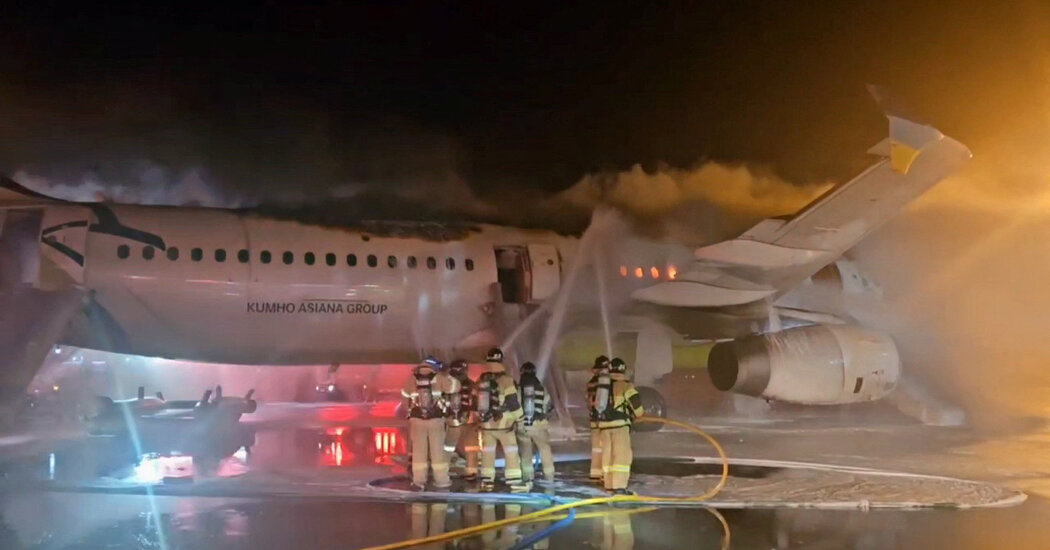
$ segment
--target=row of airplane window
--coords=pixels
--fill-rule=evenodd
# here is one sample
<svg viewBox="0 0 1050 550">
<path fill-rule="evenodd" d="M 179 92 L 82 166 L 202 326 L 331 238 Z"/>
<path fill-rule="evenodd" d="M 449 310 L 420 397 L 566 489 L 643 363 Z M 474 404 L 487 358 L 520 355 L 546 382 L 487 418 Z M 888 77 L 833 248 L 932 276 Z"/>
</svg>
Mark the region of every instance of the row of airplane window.
<svg viewBox="0 0 1050 550">
<path fill-rule="evenodd" d="M 318 261 L 318 256 L 311 252 L 304 252 L 301 261 L 307 265 L 315 265 Z M 168 247 L 165 252 L 166 257 L 173 262 L 180 258 L 180 251 L 178 247 Z M 117 250 L 117 258 L 126 259 L 130 257 L 131 251 L 129 245 L 118 245 Z M 156 257 L 156 249 L 150 245 L 142 248 L 142 259 L 151 260 Z M 190 252 L 190 259 L 195 262 L 201 262 L 205 256 L 202 248 L 193 248 Z M 221 263 L 227 261 L 227 250 L 219 248 L 214 250 L 213 257 L 215 261 Z M 264 250 L 259 253 L 258 261 L 263 264 L 270 264 L 273 260 L 273 255 L 270 251 Z M 250 259 L 250 252 L 246 249 L 239 249 L 236 254 L 236 259 L 241 263 L 248 263 Z M 291 251 L 284 251 L 281 255 L 281 261 L 287 265 L 295 263 L 295 254 Z M 337 255 L 333 253 L 325 253 L 323 257 L 324 263 L 329 266 L 335 266 L 338 261 Z M 416 256 L 406 256 L 405 265 L 411 269 L 418 268 L 419 262 Z M 438 267 L 438 261 L 435 257 L 429 256 L 424 259 L 427 269 L 433 270 Z M 365 257 L 365 261 L 369 267 L 378 267 L 379 260 L 376 255 L 370 254 Z M 358 265 L 357 254 L 346 254 L 345 261 L 348 266 L 353 267 Z M 386 259 L 387 267 L 396 268 L 400 262 L 397 256 L 389 255 Z M 449 257 L 444 262 L 446 269 L 453 271 L 456 267 L 456 259 Z M 467 271 L 472 271 L 474 267 L 474 261 L 468 257 L 464 262 L 464 266 Z"/>
</svg>

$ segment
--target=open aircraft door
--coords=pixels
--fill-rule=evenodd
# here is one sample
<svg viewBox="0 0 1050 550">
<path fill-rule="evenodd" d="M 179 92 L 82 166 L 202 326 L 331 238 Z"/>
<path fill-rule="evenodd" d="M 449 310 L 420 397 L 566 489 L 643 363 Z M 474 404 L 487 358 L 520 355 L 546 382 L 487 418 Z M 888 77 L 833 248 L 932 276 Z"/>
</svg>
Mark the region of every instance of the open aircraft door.
<svg viewBox="0 0 1050 550">
<path fill-rule="evenodd" d="M 504 304 L 538 304 L 555 294 L 560 286 L 561 279 L 560 260 L 557 249 L 554 245 L 544 244 L 531 244 L 524 246 L 504 246 L 496 247 L 498 278 Z"/>
</svg>

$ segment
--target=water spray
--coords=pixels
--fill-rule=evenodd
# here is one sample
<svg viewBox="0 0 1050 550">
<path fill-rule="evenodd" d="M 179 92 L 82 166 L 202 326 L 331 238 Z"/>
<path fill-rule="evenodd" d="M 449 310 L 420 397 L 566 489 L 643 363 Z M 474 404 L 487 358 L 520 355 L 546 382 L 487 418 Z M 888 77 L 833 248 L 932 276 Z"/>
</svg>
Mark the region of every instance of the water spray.
<svg viewBox="0 0 1050 550">
<path fill-rule="evenodd" d="M 540 351 L 539 358 L 537 362 L 538 374 L 541 378 L 545 375 L 557 339 L 568 308 L 568 300 L 574 288 L 580 273 L 589 260 L 593 260 L 593 254 L 588 254 L 597 234 L 604 229 L 606 225 L 605 220 L 609 218 L 608 212 L 613 212 L 605 208 L 598 208 L 593 213 L 591 223 L 580 238 L 577 250 L 563 285 L 555 296 L 551 312 L 551 318 L 546 328 Z"/>
<path fill-rule="evenodd" d="M 602 249 L 600 245 L 594 247 L 593 260 L 598 289 L 604 339 L 605 343 L 605 354 L 608 358 L 613 356 L 611 339 L 611 332 L 607 300 L 607 292 L 604 266 L 601 253 Z"/>
</svg>

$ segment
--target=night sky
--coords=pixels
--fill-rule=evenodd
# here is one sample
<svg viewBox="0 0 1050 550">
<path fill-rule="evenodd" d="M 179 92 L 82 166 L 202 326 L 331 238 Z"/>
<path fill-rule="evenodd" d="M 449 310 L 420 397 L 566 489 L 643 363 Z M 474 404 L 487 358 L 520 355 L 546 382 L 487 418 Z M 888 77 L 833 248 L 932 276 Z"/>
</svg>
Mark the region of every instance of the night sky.
<svg viewBox="0 0 1050 550">
<path fill-rule="evenodd" d="M 587 173 L 624 170 L 632 165 L 690 167 L 706 160 L 749 163 L 796 183 L 844 179 L 866 165 L 865 150 L 885 135 L 885 120 L 865 89 L 866 82 L 882 84 L 941 129 L 971 144 L 978 157 L 1033 141 L 1049 142 L 1050 12 L 1045 3 L 842 2 L 591 2 L 572 5 L 530 3 L 512 7 L 503 2 L 398 2 L 307 4 L 223 2 L 200 4 L 180 2 L 159 8 L 114 3 L 64 5 L 19 1 L 0 18 L 0 170 L 42 176 L 53 182 L 74 183 L 89 176 L 109 184 L 137 185 L 143 178 L 175 179 L 191 168 L 217 189 L 259 197 L 290 192 L 322 198 L 336 185 L 361 184 L 389 191 L 460 179 L 476 194 L 496 202 L 509 189 L 546 193 L 567 188 Z"/>
</svg>

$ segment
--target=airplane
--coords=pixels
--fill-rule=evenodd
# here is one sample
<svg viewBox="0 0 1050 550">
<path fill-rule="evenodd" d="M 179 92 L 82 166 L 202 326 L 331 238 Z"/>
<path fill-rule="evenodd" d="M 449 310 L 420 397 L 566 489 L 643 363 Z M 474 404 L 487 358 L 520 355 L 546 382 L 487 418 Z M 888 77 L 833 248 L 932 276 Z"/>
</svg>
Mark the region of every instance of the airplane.
<svg viewBox="0 0 1050 550">
<path fill-rule="evenodd" d="M 579 260 L 605 276 L 606 293 L 626 300 L 612 322 L 615 340 L 632 343 L 634 376 L 646 406 L 666 415 L 661 394 L 651 386 L 671 370 L 676 345 L 712 342 L 707 368 L 717 389 L 800 404 L 839 404 L 878 399 L 892 391 L 900 375 L 900 358 L 891 336 L 865 327 L 836 306 L 806 299 L 815 289 L 836 295 L 877 293 L 879 288 L 842 255 L 933 185 L 963 167 L 972 155 L 966 146 L 930 126 L 888 114 L 890 136 L 869 150 L 878 160 L 860 175 L 832 189 L 792 216 L 765 219 L 736 238 L 695 249 L 680 244 L 633 237 L 612 244 L 602 261 L 589 261 L 579 236 L 478 223 L 350 222 L 339 225 L 272 217 L 250 210 L 66 202 L 40 194 L 5 179 L 0 187 L 0 350 L 0 398 L 21 394 L 43 358 L 55 343 L 118 353 L 209 362 L 276 365 L 414 363 L 427 354 L 451 357 L 479 357 L 556 297 L 572 276 L 571 266 Z"/>
</svg>

